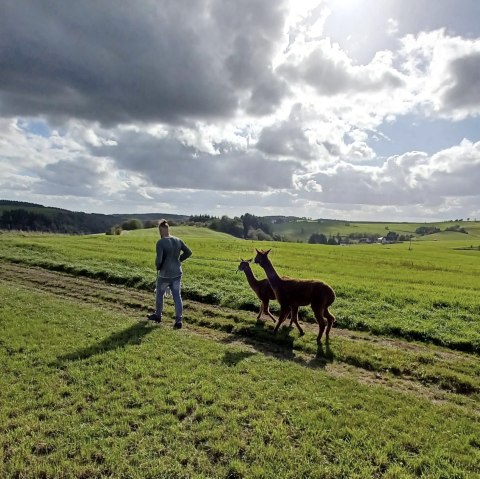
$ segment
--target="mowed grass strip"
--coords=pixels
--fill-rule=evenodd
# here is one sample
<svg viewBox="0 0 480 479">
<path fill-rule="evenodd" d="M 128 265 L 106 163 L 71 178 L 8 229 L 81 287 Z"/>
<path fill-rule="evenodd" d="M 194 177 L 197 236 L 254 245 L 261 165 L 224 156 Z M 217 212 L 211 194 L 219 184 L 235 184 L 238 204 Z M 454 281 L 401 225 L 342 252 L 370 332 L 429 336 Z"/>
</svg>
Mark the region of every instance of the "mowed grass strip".
<svg viewBox="0 0 480 479">
<path fill-rule="evenodd" d="M 167 324 L 157 327 L 133 320 L 128 316 L 0 282 L 0 323 L 1 327 L 0 426 L 0 477 L 173 477 L 297 478 L 302 477 L 385 477 L 472 478 L 480 476 L 480 427 L 477 414 L 455 406 L 435 403 L 377 386 L 366 386 L 349 379 L 333 379 L 323 370 L 268 356 L 246 347 L 223 344 L 191 334 L 188 330 L 175 331 Z"/>
</svg>

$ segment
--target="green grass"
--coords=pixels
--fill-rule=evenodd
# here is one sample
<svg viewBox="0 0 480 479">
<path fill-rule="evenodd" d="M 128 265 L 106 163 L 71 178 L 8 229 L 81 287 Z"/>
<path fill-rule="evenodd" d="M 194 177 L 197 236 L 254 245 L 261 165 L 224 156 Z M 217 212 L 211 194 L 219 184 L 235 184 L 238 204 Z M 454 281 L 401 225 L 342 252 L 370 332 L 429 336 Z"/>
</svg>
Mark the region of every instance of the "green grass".
<svg viewBox="0 0 480 479">
<path fill-rule="evenodd" d="M 252 257 L 255 248 L 273 248 L 271 258 L 280 274 L 295 277 L 321 279 L 332 285 L 338 296 L 332 308 L 340 327 L 429 342 L 467 351 L 480 352 L 480 250 L 471 240 L 433 241 L 414 242 L 410 251 L 409 244 L 381 245 L 358 245 L 346 247 L 283 243 L 264 243 L 240 240 L 202 228 L 181 227 L 172 229 L 174 233 L 185 239 L 195 254 L 184 265 L 184 298 L 251 311 L 258 309 L 258 300 L 248 286 L 244 275 L 235 273 L 239 258 Z M 23 235 L 4 234 L 0 236 L 0 258 L 146 289 L 152 289 L 155 277 L 154 264 L 155 244 L 158 238 L 157 230 L 141 230 L 118 236 L 95 235 L 89 236 Z M 300 312 L 306 320 L 311 319 L 311 312 L 307 307 Z M 258 277 L 264 277 L 263 271 L 254 265 L 254 270 Z"/>
<path fill-rule="evenodd" d="M 436 401 L 378 385 L 363 384 L 351 378 L 332 375 L 316 360 L 300 364 L 282 355 L 267 355 L 254 348 L 219 341 L 194 333 L 193 328 L 177 331 L 166 325 L 158 327 L 133 320 L 128 315 L 39 292 L 26 287 L 0 282 L 0 361 L 3 369 L 0 378 L 0 477 L 88 478 L 111 477 L 148 478 L 298 478 L 303 477 L 342 478 L 480 478 L 480 426 L 476 410 Z M 190 308 L 191 321 L 201 322 L 205 314 Z M 424 356 L 426 366 L 433 358 Z"/>
</svg>

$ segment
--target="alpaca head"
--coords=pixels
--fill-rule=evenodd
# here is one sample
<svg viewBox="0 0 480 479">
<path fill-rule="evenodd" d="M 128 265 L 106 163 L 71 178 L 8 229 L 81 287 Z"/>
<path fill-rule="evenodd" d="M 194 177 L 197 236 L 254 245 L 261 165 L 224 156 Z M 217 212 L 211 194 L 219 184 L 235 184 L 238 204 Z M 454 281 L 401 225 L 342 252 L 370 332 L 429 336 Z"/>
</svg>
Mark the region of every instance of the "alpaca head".
<svg viewBox="0 0 480 479">
<path fill-rule="evenodd" d="M 246 260 L 240 258 L 240 262 L 237 269 L 237 272 L 240 271 L 244 272 L 250 269 L 250 264 L 252 261 L 252 259 Z"/>
<path fill-rule="evenodd" d="M 266 250 L 260 250 L 256 249 L 256 253 L 257 253 L 254 259 L 254 263 L 258 264 L 263 267 L 268 263 L 268 255 L 271 250 L 272 249 Z"/>
</svg>

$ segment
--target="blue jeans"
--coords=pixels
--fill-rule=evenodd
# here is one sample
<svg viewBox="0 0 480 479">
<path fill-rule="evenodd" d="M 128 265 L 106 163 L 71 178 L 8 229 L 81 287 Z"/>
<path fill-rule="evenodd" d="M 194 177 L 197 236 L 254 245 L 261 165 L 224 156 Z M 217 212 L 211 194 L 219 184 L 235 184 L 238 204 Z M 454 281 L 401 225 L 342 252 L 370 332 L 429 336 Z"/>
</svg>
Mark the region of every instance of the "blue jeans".
<svg viewBox="0 0 480 479">
<path fill-rule="evenodd" d="M 175 306 L 175 316 L 176 322 L 182 321 L 183 311 L 183 304 L 181 296 L 181 276 L 179 277 L 170 279 L 158 277 L 156 285 L 156 315 L 160 318 L 162 317 L 164 297 L 165 292 L 169 286 L 170 288 Z"/>
</svg>

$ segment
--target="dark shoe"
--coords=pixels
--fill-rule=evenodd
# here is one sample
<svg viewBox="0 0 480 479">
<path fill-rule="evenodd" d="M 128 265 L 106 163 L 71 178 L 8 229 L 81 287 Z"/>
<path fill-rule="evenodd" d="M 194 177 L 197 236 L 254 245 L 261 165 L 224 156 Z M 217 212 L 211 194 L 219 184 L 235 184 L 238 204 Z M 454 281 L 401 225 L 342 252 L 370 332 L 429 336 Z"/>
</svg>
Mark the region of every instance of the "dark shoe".
<svg viewBox="0 0 480 479">
<path fill-rule="evenodd" d="M 174 324 L 174 328 L 177 329 L 181 329 L 183 326 L 182 321 L 176 321 Z"/>
<path fill-rule="evenodd" d="M 147 319 L 156 323 L 160 323 L 161 321 L 161 317 L 160 317 L 155 314 L 150 314 L 147 318 Z"/>
</svg>

